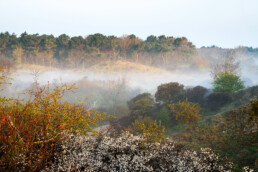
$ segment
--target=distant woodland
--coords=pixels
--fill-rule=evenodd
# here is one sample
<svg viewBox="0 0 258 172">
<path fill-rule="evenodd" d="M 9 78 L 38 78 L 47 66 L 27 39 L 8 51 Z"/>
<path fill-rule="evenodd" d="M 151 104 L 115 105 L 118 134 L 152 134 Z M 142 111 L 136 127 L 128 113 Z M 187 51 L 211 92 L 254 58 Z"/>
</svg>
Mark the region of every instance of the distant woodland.
<svg viewBox="0 0 258 172">
<path fill-rule="evenodd" d="M 132 60 L 136 62 L 142 62 L 150 64 L 166 64 L 174 57 L 179 55 L 185 58 L 197 53 L 195 46 L 184 37 L 181 38 L 167 37 L 163 35 L 158 37 L 152 35 L 143 41 L 134 35 L 130 35 L 121 37 L 111 36 L 106 36 L 98 33 L 93 35 L 90 35 L 84 38 L 81 36 L 70 37 L 65 34 L 55 37 L 52 35 L 45 35 L 23 33 L 19 36 L 7 32 L 3 33 L 0 33 L 0 51 L 2 58 L 10 59 L 18 63 L 27 63 L 40 64 L 49 66 L 60 65 L 63 67 L 75 67 L 91 65 L 101 60 L 113 60 L 120 59 Z"/>
<path fill-rule="evenodd" d="M 80 36 L 71 37 L 65 34 L 63 34 L 57 37 L 50 35 L 29 34 L 25 32 L 19 36 L 7 32 L 3 33 L 0 33 L 0 65 L 8 67 L 18 64 L 33 64 L 66 68 L 70 68 L 87 67 L 106 60 L 124 60 L 165 68 L 171 70 L 175 69 L 179 64 L 187 64 L 194 68 L 198 68 L 207 65 L 207 57 L 209 61 L 213 54 L 222 53 L 228 49 L 223 49 L 214 45 L 209 47 L 202 47 L 198 50 L 187 38 L 183 37 L 176 38 L 172 36 L 154 36 L 152 35 L 148 36 L 146 40 L 143 40 L 134 35 L 125 35 L 121 37 L 112 36 L 108 36 L 98 33 L 84 37 Z M 258 48 L 246 47 L 239 47 L 235 49 L 245 53 L 258 54 Z"/>
</svg>

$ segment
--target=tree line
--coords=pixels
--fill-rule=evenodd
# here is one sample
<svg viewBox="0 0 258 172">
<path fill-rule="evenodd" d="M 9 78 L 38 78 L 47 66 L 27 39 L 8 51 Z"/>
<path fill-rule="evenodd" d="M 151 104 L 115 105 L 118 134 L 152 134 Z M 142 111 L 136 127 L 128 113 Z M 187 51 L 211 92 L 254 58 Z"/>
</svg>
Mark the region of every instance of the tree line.
<svg viewBox="0 0 258 172">
<path fill-rule="evenodd" d="M 196 47 L 184 37 L 175 38 L 171 36 L 169 37 L 163 35 L 159 36 L 148 36 L 146 40 L 142 40 L 134 35 L 127 35 L 120 37 L 112 36 L 108 36 L 98 33 L 86 36 L 87 37 L 77 36 L 71 37 L 65 34 L 60 35 L 56 37 L 52 35 L 42 34 L 44 35 L 23 33 L 19 36 L 7 32 L 3 33 L 0 33 L 0 55 L 3 65 L 11 60 L 17 64 L 23 63 L 40 64 L 50 66 L 58 65 L 64 67 L 75 67 L 91 65 L 97 61 L 106 59 L 113 60 L 122 59 L 151 64 L 164 64 L 168 63 L 176 56 L 180 56 L 186 60 L 191 55 L 196 54 Z"/>
</svg>

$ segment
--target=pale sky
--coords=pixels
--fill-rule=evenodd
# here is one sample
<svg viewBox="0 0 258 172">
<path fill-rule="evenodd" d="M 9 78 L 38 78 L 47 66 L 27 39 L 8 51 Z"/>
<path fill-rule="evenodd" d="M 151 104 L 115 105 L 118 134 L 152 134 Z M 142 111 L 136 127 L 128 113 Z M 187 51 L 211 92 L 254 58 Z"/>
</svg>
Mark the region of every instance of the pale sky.
<svg viewBox="0 0 258 172">
<path fill-rule="evenodd" d="M 198 47 L 205 46 L 215 45 L 226 48 L 233 48 L 240 45 L 258 47 L 258 0 L 0 0 L 0 32 L 6 32 L 15 33 L 19 35 L 25 31 L 29 33 L 50 34 L 57 36 L 64 33 L 70 36 L 85 36 L 90 34 L 99 33 L 107 35 L 112 35 L 121 36 L 125 34 L 134 34 L 142 39 L 146 39 L 148 35 L 162 35 L 178 37 L 185 36 Z"/>
</svg>

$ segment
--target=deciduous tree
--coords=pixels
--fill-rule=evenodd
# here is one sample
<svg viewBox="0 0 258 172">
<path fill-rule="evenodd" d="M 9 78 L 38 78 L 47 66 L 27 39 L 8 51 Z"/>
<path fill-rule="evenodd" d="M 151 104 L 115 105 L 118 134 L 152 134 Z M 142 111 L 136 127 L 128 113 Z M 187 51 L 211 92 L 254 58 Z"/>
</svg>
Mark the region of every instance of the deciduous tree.
<svg viewBox="0 0 258 172">
<path fill-rule="evenodd" d="M 224 73 L 220 73 L 216 75 L 215 75 L 213 83 L 215 93 L 216 92 L 223 92 L 234 93 L 244 88 L 244 85 L 242 80 L 241 82 L 240 76 L 237 75 L 229 72 L 222 72 Z"/>
</svg>

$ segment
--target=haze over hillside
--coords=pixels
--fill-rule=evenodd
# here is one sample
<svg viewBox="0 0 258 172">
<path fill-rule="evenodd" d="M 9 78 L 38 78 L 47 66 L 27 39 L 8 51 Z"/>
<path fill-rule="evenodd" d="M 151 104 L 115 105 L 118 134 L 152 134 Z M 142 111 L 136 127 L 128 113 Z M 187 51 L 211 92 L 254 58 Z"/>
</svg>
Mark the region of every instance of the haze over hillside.
<svg viewBox="0 0 258 172">
<path fill-rule="evenodd" d="M 258 24 L 258 0 L 107 0 L 0 0 L 0 172 L 18 171 L 23 172 L 31 171 L 50 172 L 54 171 L 125 172 L 131 171 L 180 172 L 226 171 L 247 172 L 258 171 Z"/>
</svg>

